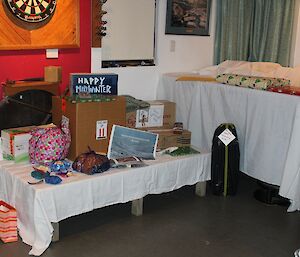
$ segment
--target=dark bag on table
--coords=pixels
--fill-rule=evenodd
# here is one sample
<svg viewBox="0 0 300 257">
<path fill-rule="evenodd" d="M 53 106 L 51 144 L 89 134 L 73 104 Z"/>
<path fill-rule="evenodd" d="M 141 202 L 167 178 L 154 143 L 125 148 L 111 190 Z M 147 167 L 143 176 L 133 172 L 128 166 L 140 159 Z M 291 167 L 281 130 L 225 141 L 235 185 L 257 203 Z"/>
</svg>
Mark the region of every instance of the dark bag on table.
<svg viewBox="0 0 300 257">
<path fill-rule="evenodd" d="M 80 172 L 90 175 L 97 173 L 101 173 L 108 170 L 110 167 L 110 162 L 108 158 L 104 155 L 98 154 L 93 151 L 90 148 L 89 151 L 85 153 L 83 153 L 76 157 L 76 158 L 72 165 L 72 168 L 77 171 Z"/>
<path fill-rule="evenodd" d="M 211 174 L 211 187 L 213 194 L 218 195 L 224 194 L 224 196 L 229 195 L 235 195 L 237 191 L 238 185 L 238 179 L 240 171 L 239 172 L 240 154 L 239 145 L 236 130 L 234 125 L 230 123 L 224 123 L 219 126 L 215 131 L 213 138 L 212 147 Z M 226 146 L 218 137 L 227 127 L 236 138 L 232 141 Z"/>
</svg>

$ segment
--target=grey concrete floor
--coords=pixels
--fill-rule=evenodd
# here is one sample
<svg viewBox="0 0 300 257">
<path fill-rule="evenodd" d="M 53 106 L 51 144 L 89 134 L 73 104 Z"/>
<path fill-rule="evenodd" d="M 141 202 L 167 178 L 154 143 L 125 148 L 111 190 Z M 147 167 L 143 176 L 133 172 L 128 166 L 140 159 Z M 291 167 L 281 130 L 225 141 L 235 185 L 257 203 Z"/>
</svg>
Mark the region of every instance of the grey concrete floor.
<svg viewBox="0 0 300 257">
<path fill-rule="evenodd" d="M 130 204 L 121 204 L 101 209 L 65 220 L 60 223 L 60 232 L 61 238 L 59 242 L 52 243 L 42 256 L 47 257 L 75 257 L 80 256 L 97 257 L 187 257 L 293 257 L 296 249 L 300 248 L 300 212 L 286 213 L 286 207 L 263 204 L 253 198 L 253 193 L 257 186 L 253 180 L 243 176 L 240 182 L 238 195 L 231 197 L 221 197 L 210 194 L 209 189 L 206 197 L 200 198 L 194 195 L 194 186 L 185 187 L 174 192 L 144 197 L 144 215 L 140 217 L 130 216 Z M 20 241 L 7 244 L 0 242 L 0 257 L 20 257 L 27 256 L 31 248 Z"/>
</svg>

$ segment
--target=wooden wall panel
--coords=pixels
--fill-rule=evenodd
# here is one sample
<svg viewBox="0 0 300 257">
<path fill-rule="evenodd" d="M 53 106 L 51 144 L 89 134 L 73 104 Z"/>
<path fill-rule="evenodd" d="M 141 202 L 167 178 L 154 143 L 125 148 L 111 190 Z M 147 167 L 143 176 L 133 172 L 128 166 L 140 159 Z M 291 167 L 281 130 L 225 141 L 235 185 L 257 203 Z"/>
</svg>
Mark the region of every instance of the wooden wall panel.
<svg viewBox="0 0 300 257">
<path fill-rule="evenodd" d="M 92 16 L 91 24 L 92 22 L 92 47 L 101 47 L 101 38 L 98 34 L 97 36 L 98 29 L 101 25 L 101 18 L 102 18 L 100 14 L 102 9 L 102 5 L 101 5 L 99 0 L 92 0 L 92 12 L 91 10 Z"/>
<path fill-rule="evenodd" d="M 65 48 L 74 48 L 79 47 L 80 43 L 79 13 L 79 0 L 57 0 L 57 5 L 53 16 L 49 22 L 40 28 L 32 30 L 25 29 L 17 25 L 9 18 L 5 9 L 3 1 L 0 4 L 0 50 L 36 49 Z"/>
</svg>

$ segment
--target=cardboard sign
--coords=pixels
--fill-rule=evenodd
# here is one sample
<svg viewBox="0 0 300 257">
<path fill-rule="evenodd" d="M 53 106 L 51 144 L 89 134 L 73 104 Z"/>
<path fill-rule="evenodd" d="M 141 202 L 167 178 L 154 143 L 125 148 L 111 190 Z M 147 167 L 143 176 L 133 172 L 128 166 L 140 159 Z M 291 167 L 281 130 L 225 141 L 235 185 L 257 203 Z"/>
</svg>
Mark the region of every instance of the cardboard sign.
<svg viewBox="0 0 300 257">
<path fill-rule="evenodd" d="M 116 74 L 102 74 L 84 73 L 80 73 L 76 74 L 74 73 L 70 75 L 70 87 L 71 95 L 84 94 L 90 94 L 111 95 L 118 95 L 118 75 Z"/>
</svg>

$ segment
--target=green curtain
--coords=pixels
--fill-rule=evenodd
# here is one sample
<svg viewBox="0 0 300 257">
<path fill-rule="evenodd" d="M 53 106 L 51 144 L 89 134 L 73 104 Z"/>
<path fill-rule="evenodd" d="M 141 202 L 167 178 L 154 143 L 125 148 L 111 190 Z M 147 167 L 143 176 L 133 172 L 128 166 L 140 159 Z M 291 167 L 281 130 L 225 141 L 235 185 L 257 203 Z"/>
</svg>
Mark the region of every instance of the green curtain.
<svg viewBox="0 0 300 257">
<path fill-rule="evenodd" d="M 225 60 L 265 61 L 277 62 L 284 66 L 289 66 L 291 39 L 292 41 L 292 31 L 294 7 L 294 0 L 216 0 L 217 5 L 216 30 L 214 52 L 214 63 L 217 64 Z"/>
</svg>

